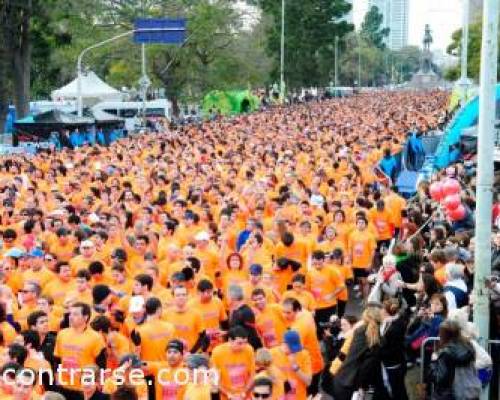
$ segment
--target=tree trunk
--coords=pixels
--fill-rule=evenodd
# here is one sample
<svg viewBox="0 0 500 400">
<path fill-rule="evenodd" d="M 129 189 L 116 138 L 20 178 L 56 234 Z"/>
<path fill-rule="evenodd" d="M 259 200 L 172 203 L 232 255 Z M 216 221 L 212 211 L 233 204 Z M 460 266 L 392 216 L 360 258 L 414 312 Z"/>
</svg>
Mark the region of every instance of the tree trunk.
<svg viewBox="0 0 500 400">
<path fill-rule="evenodd" d="M 16 111 L 19 118 L 26 116 L 29 112 L 30 83 L 31 75 L 31 52 L 30 29 L 30 21 L 32 13 L 32 0 L 26 0 L 24 7 L 18 12 L 20 13 L 19 40 L 12 58 L 13 62 L 14 94 L 14 103 L 16 107 Z"/>
<path fill-rule="evenodd" d="M 177 96 L 173 95 L 170 98 L 171 104 L 172 102 L 172 111 L 173 117 L 178 117 L 180 113 L 180 109 Z"/>
</svg>

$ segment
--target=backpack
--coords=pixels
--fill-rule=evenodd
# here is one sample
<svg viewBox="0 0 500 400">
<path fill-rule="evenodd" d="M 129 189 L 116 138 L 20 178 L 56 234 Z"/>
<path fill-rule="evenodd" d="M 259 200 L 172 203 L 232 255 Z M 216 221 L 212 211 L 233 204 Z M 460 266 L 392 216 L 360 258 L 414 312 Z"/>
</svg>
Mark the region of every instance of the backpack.
<svg viewBox="0 0 500 400">
<path fill-rule="evenodd" d="M 477 372 L 475 368 L 474 363 L 471 363 L 467 366 L 459 367 L 455 367 L 455 374 L 453 383 L 452 387 L 453 395 L 455 400 L 470 400 L 479 399 L 481 394 L 482 388 L 482 384 L 478 377 Z"/>
</svg>

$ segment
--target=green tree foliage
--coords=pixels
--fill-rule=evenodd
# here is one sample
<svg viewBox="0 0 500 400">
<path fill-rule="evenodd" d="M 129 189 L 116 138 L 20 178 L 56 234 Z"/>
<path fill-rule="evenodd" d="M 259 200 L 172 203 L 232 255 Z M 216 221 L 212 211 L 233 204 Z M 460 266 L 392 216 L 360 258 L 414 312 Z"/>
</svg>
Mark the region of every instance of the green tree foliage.
<svg viewBox="0 0 500 400">
<path fill-rule="evenodd" d="M 379 11 L 378 6 L 372 6 L 365 16 L 361 26 L 361 36 L 364 40 L 380 49 L 384 49 L 386 46 L 383 40 L 389 35 L 390 29 L 388 28 L 381 28 L 383 20 L 383 15 Z"/>
<path fill-rule="evenodd" d="M 334 61 L 334 43 L 336 35 L 341 38 L 353 30 L 353 26 L 341 19 L 351 9 L 351 5 L 343 0 L 287 0 L 285 4 L 285 72 L 287 87 L 294 88 L 316 85 L 326 85 L 332 76 Z M 265 15 L 269 16 L 273 22 L 269 25 L 267 47 L 269 56 L 273 58 L 273 66 L 272 77 L 273 81 L 279 81 L 280 63 L 281 21 L 281 0 L 258 0 Z"/>
<path fill-rule="evenodd" d="M 260 25 L 252 32 L 241 31 L 239 24 L 240 17 L 234 9 L 231 0 L 1 0 L 0 5 L 0 17 L 3 24 L 0 30 L 0 87 L 4 88 L 0 97 L 0 130 L 2 130 L 8 104 L 13 99 L 18 109 L 26 111 L 29 98 L 47 98 L 52 90 L 74 78 L 76 74 L 76 60 L 81 51 L 91 45 L 131 29 L 134 19 L 138 17 L 186 17 L 188 21 L 188 41 L 181 47 L 169 45 L 152 45 L 147 48 L 148 60 L 148 73 L 155 87 L 165 87 L 169 96 L 174 100 L 186 98 L 199 100 L 208 90 L 216 88 L 261 86 L 268 82 L 270 63 L 264 49 L 264 25 Z M 128 37 L 90 52 L 84 58 L 84 67 L 91 69 L 117 87 L 136 86 L 140 75 L 141 47 L 134 44 Z"/>
<path fill-rule="evenodd" d="M 477 81 L 479 78 L 480 70 L 481 52 L 482 30 L 482 23 L 480 20 L 469 25 L 468 59 L 468 77 Z M 447 49 L 448 54 L 456 55 L 459 56 L 461 51 L 462 43 L 462 29 L 461 29 L 454 32 L 452 36 L 452 42 Z M 457 80 L 460 76 L 460 66 L 459 64 L 445 71 L 445 77 L 450 80 Z M 497 75 L 500 79 L 500 51 L 499 54 L 499 61 Z M 500 38 L 500 32 L 499 34 L 499 40 Z"/>
</svg>

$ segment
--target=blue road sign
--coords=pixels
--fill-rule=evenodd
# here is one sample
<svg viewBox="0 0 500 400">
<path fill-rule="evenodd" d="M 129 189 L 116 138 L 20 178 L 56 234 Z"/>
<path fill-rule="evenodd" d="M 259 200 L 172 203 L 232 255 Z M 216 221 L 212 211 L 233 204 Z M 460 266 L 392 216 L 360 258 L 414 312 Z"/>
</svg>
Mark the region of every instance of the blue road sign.
<svg viewBox="0 0 500 400">
<path fill-rule="evenodd" d="M 155 44 L 159 43 L 168 44 L 175 44 L 180 45 L 186 40 L 186 19 L 164 19 L 136 19 L 134 29 L 139 31 L 134 33 L 134 42 L 138 44 Z"/>
</svg>

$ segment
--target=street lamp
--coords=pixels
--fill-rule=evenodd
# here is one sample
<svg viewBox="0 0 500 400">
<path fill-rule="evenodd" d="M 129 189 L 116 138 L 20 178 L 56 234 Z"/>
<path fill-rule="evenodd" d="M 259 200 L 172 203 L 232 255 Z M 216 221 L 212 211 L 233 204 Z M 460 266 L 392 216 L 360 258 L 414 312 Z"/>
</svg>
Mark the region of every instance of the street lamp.
<svg viewBox="0 0 500 400">
<path fill-rule="evenodd" d="M 469 17 L 469 0 L 463 0 L 463 9 L 462 32 L 461 55 L 461 75 L 460 79 L 455 84 L 460 88 L 462 103 L 464 105 L 468 97 L 468 90 L 472 85 L 472 81 L 467 77 L 468 71 L 468 59 Z"/>
<path fill-rule="evenodd" d="M 285 0 L 282 0 L 281 26 L 281 44 L 280 49 L 281 47 L 280 62 L 280 96 L 283 101 L 284 96 L 285 86 L 284 74 L 285 52 Z"/>
<path fill-rule="evenodd" d="M 88 47 L 83 50 L 79 55 L 77 61 L 77 108 L 78 116 L 83 117 L 82 85 L 82 61 L 85 54 L 91 50 L 98 48 L 122 38 L 138 32 L 156 32 L 177 31 L 181 31 L 185 28 L 171 27 L 166 28 L 159 28 L 137 29 L 130 30 L 117 35 L 111 38 L 102 41 Z M 143 75 L 141 79 L 145 84 L 146 80 L 149 80 L 145 73 L 145 52 L 143 48 Z M 185 43 L 189 40 L 190 36 L 183 42 Z M 148 88 L 150 84 L 149 82 Z"/>
<path fill-rule="evenodd" d="M 335 46 L 334 51 L 335 53 L 334 58 L 335 56 L 334 72 L 334 76 L 335 88 L 339 87 L 338 86 L 338 50 L 339 40 L 338 36 L 335 36 Z"/>
</svg>

